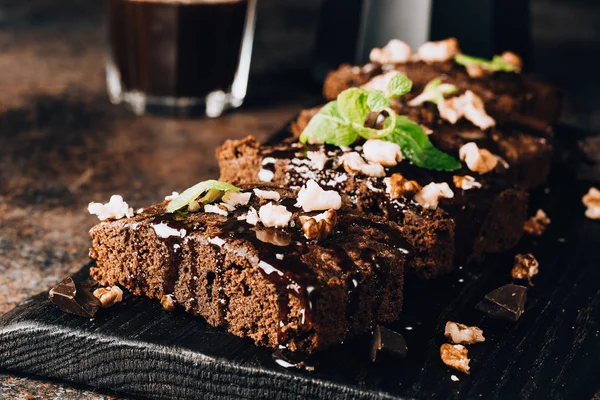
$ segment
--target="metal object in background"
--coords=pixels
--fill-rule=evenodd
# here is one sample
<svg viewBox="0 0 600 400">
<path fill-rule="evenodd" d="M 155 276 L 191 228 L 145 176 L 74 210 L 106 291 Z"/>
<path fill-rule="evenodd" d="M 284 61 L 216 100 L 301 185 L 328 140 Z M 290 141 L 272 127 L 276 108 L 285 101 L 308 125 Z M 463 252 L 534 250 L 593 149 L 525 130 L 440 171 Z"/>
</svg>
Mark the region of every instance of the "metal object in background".
<svg viewBox="0 0 600 400">
<path fill-rule="evenodd" d="M 531 47 L 530 0 L 524 0 L 325 0 L 322 7 L 315 51 L 315 61 L 312 73 L 317 80 L 322 81 L 327 72 L 343 63 L 359 64 L 367 62 L 370 50 L 374 47 L 381 47 L 393 38 L 398 38 L 408 43 L 411 47 L 416 48 L 427 40 L 438 40 L 453 36 L 459 40 L 461 48 L 465 53 L 488 57 L 506 50 L 510 50 L 522 55 L 526 67 L 531 63 Z"/>
</svg>

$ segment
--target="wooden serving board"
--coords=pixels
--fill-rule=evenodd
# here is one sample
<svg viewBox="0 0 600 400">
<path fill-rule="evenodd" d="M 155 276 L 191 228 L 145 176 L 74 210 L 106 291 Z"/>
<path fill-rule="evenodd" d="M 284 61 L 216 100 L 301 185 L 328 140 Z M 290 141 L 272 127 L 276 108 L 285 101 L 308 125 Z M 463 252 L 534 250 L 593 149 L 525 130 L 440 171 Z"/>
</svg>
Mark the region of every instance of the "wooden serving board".
<svg viewBox="0 0 600 400">
<path fill-rule="evenodd" d="M 368 335 L 357 338 L 314 356 L 315 371 L 282 368 L 273 361 L 272 350 L 254 346 L 250 340 L 240 339 L 180 311 L 168 313 L 155 301 L 126 294 L 122 303 L 101 312 L 92 320 L 63 313 L 51 304 L 46 293 L 39 294 L 0 318 L 0 368 L 13 372 L 53 378 L 150 398 L 221 399 L 359 399 L 456 398 L 589 399 L 600 390 L 600 221 L 585 220 L 581 197 L 592 183 L 576 180 L 570 168 L 576 132 L 564 132 L 565 143 L 559 143 L 558 161 L 552 174 L 550 187 L 534 194 L 534 207 L 542 206 L 553 222 L 542 238 L 525 238 L 513 253 L 491 256 L 482 265 L 460 267 L 451 275 L 432 282 L 407 281 L 404 312 L 401 319 L 388 327 L 403 334 L 408 345 L 407 359 L 373 365 L 368 359 Z M 515 323 L 492 319 L 474 308 L 487 292 L 509 282 L 513 258 L 516 252 L 532 252 L 540 261 L 540 273 L 529 291 L 525 314 Z M 470 346 L 471 375 L 464 375 L 447 367 L 440 361 L 439 348 L 444 341 L 443 330 L 447 319 L 483 328 L 486 342 Z M 86 280 L 88 272 L 88 265 L 76 275 L 75 280 Z"/>
</svg>

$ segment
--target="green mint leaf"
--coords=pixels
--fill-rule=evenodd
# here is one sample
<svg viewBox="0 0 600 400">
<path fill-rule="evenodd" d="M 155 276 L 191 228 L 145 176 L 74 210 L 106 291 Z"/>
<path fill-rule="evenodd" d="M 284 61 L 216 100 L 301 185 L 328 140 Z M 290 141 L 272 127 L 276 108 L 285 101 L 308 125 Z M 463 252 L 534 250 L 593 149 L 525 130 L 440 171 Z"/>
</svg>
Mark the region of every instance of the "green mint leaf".
<svg viewBox="0 0 600 400">
<path fill-rule="evenodd" d="M 387 112 L 389 116 L 384 122 L 384 129 L 377 129 L 369 128 L 356 124 L 352 125 L 354 129 L 359 135 L 368 140 L 371 139 L 381 139 L 391 134 L 396 124 L 396 120 L 397 116 L 393 110 L 389 108 L 385 108 L 383 111 Z"/>
<path fill-rule="evenodd" d="M 412 82 L 405 74 L 398 73 L 390 80 L 387 86 L 386 92 L 386 96 L 390 98 L 396 98 L 404 95 L 410 92 L 412 88 Z"/>
<path fill-rule="evenodd" d="M 350 88 L 339 94 L 337 98 L 337 102 L 339 111 L 347 121 L 359 124 L 363 124 L 370 110 L 368 103 L 369 94 L 367 90 L 360 88 Z"/>
<path fill-rule="evenodd" d="M 350 88 L 339 94 L 336 101 L 329 102 L 313 117 L 300 136 L 299 141 L 303 143 L 311 142 L 331 144 L 339 146 L 349 146 L 356 140 L 359 135 L 367 139 L 381 138 L 387 136 L 392 132 L 396 116 L 395 112 L 389 108 L 391 104 L 390 97 L 397 97 L 411 91 L 412 83 L 405 75 L 396 74 L 389 83 L 385 94 L 377 90 L 358 88 Z M 386 110 L 392 123 L 382 129 L 368 128 L 364 126 L 367 116 L 372 112 L 378 113 Z"/>
<path fill-rule="evenodd" d="M 439 77 L 427 83 L 422 93 L 410 101 L 409 104 L 411 106 L 417 106 L 422 104 L 426 102 L 430 102 L 436 104 L 444 101 L 445 95 L 453 93 L 457 91 L 457 87 L 451 84 L 443 83 Z"/>
<path fill-rule="evenodd" d="M 386 108 L 390 106 L 391 102 L 390 102 L 389 98 L 385 97 L 383 93 L 377 90 L 368 90 L 367 101 L 367 105 L 371 112 L 381 112 Z"/>
<path fill-rule="evenodd" d="M 478 65 L 485 70 L 495 72 L 499 71 L 508 72 L 515 72 L 515 67 L 505 62 L 499 55 L 495 55 L 492 60 L 489 60 L 477 57 L 467 55 L 463 54 L 459 54 L 455 56 L 455 62 L 466 67 L 470 65 Z"/>
<path fill-rule="evenodd" d="M 434 147 L 420 125 L 410 120 L 404 116 L 398 116 L 393 130 L 389 136 L 382 139 L 396 143 L 400 146 L 403 156 L 419 167 L 428 169 L 437 170 L 452 171 L 461 168 L 461 163 L 453 157 L 445 153 Z"/>
<path fill-rule="evenodd" d="M 223 193 L 221 190 L 215 189 L 211 189 L 207 191 L 205 195 L 197 199 L 198 202 L 204 204 L 208 204 L 212 203 L 216 201 L 222 197 Z"/>
<path fill-rule="evenodd" d="M 221 196 L 223 192 L 230 191 L 239 192 L 241 189 L 227 183 L 214 180 L 208 180 L 199 183 L 187 189 L 174 199 L 169 202 L 166 211 L 172 213 L 189 205 L 192 201 L 196 201 L 200 196 L 206 193 L 208 195 L 201 198 L 200 201 L 204 203 L 211 199 L 215 200 Z M 219 194 L 215 198 L 215 190 Z"/>
<path fill-rule="evenodd" d="M 352 128 L 343 115 L 339 111 L 337 101 L 331 101 L 324 106 L 311 120 L 302 133 L 299 139 L 301 143 L 313 142 L 330 144 L 340 146 L 348 146 L 354 142 L 358 135 Z"/>
</svg>

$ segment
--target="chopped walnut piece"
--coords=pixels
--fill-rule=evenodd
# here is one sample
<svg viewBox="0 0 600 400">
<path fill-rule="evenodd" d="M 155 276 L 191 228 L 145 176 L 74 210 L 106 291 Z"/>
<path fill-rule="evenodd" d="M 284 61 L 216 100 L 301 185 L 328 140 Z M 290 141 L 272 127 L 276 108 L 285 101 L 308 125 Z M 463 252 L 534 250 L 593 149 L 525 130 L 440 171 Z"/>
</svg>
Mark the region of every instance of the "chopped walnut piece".
<svg viewBox="0 0 600 400">
<path fill-rule="evenodd" d="M 179 193 L 174 191 L 173 191 L 171 195 L 169 195 L 165 196 L 164 200 L 173 200 L 179 196 Z"/>
<path fill-rule="evenodd" d="M 364 158 L 373 163 L 378 163 L 385 167 L 389 167 L 396 166 L 402 159 L 402 154 L 400 146 L 395 143 L 387 141 L 375 139 L 370 139 L 365 142 L 362 148 Z"/>
<path fill-rule="evenodd" d="M 469 364 L 470 360 L 468 357 L 468 351 L 466 347 L 462 345 L 458 344 L 453 344 L 443 343 L 440 348 L 440 355 L 443 362 L 448 366 L 469 375 Z"/>
<path fill-rule="evenodd" d="M 480 188 L 482 187 L 481 183 L 477 182 L 474 177 L 467 175 L 463 176 L 453 176 L 453 182 L 455 186 L 456 187 L 463 190 L 469 190 L 473 189 Z"/>
<path fill-rule="evenodd" d="M 533 285 L 531 281 L 532 277 L 538 274 L 539 270 L 539 264 L 537 260 L 530 252 L 526 254 L 517 254 L 515 257 L 515 263 L 512 269 L 511 274 L 512 278 L 515 279 L 527 280 L 528 284 L 533 287 Z"/>
<path fill-rule="evenodd" d="M 485 341 L 485 339 L 483 335 L 483 331 L 479 328 L 474 326 L 469 326 L 456 322 L 448 321 L 445 327 L 445 331 L 444 335 L 451 343 L 458 344 L 472 344 Z"/>
<path fill-rule="evenodd" d="M 361 88 L 371 89 L 380 91 L 385 92 L 388 84 L 394 76 L 399 73 L 396 71 L 390 71 L 383 74 L 375 76 L 370 80 L 361 86 Z"/>
<path fill-rule="evenodd" d="M 585 214 L 586 217 L 592 219 L 600 219 L 600 190 L 592 186 L 587 193 L 587 194 L 583 196 L 582 200 L 583 204 L 587 207 Z"/>
<path fill-rule="evenodd" d="M 280 200 L 280 195 L 278 192 L 274 191 L 266 190 L 262 190 L 254 187 L 253 191 L 255 195 L 259 198 L 263 200 L 274 200 L 276 201 Z"/>
<path fill-rule="evenodd" d="M 487 129 L 496 125 L 495 120 L 487 114 L 483 102 L 480 97 L 468 89 L 463 95 L 452 97 L 438 103 L 437 107 L 441 117 L 453 124 L 463 117 L 470 121 L 476 126 L 483 130 Z"/>
<path fill-rule="evenodd" d="M 319 170 L 323 170 L 323 168 L 324 168 L 328 158 L 324 151 L 308 151 L 307 154 L 308 159 L 310 160 L 315 169 Z"/>
<path fill-rule="evenodd" d="M 514 53 L 509 51 L 505 51 L 505 52 L 501 54 L 500 58 L 507 64 L 515 68 L 515 72 L 520 73 L 523 67 L 523 62 L 521 58 L 521 57 Z"/>
<path fill-rule="evenodd" d="M 392 199 L 405 198 L 412 198 L 418 192 L 423 188 L 416 181 L 412 180 L 408 180 L 404 178 L 404 176 L 399 173 L 395 173 L 388 177 L 384 178 L 384 182 L 386 186 L 386 193 L 388 193 Z"/>
<path fill-rule="evenodd" d="M 432 182 L 424 187 L 414 196 L 414 200 L 418 203 L 425 208 L 435 210 L 438 206 L 440 198 L 454 198 L 454 193 L 446 182 L 440 183 L 436 183 Z"/>
<path fill-rule="evenodd" d="M 298 194 L 296 207 L 301 207 L 305 212 L 314 211 L 319 211 L 331 209 L 337 210 L 341 208 L 342 204 L 341 197 L 338 192 L 331 190 L 327 191 L 323 189 L 313 180 L 309 180 L 301 189 Z"/>
<path fill-rule="evenodd" d="M 459 156 L 461 161 L 464 161 L 469 169 L 480 174 L 485 174 L 495 169 L 498 163 L 498 158 L 486 149 L 480 149 L 475 142 L 469 142 L 459 148 Z"/>
<path fill-rule="evenodd" d="M 551 222 L 550 218 L 546 214 L 542 209 L 538 209 L 536 215 L 528 219 L 524 224 L 524 231 L 528 234 L 537 236 L 541 236 Z"/>
<path fill-rule="evenodd" d="M 385 171 L 382 165 L 377 163 L 373 163 L 367 162 L 361 157 L 359 153 L 355 152 L 351 152 L 344 154 L 341 158 L 344 168 L 346 172 L 356 174 L 361 173 L 367 176 L 380 177 L 385 176 Z"/>
<path fill-rule="evenodd" d="M 317 241 L 325 239 L 331 232 L 337 223 L 337 214 L 335 210 L 331 209 L 315 216 L 301 216 L 299 217 L 305 237 L 312 240 L 317 240 Z"/>
<path fill-rule="evenodd" d="M 176 306 L 176 302 L 172 294 L 168 294 L 170 295 L 163 295 L 161 298 L 160 303 L 165 310 L 170 312 L 175 310 Z"/>
<path fill-rule="evenodd" d="M 373 48 L 370 53 L 369 57 L 371 62 L 382 64 L 386 64 L 407 63 L 411 58 L 412 54 L 412 50 L 409 45 L 402 41 L 397 39 L 392 39 L 382 48 Z"/>
<path fill-rule="evenodd" d="M 102 308 L 107 308 L 112 306 L 117 303 L 122 301 L 123 291 L 117 286 L 110 286 L 112 287 L 100 288 L 94 290 L 93 295 L 101 301 Z"/>
<path fill-rule="evenodd" d="M 229 210 L 225 207 L 220 205 L 206 204 L 204 208 L 205 213 L 212 213 L 224 216 L 228 216 L 229 212 Z"/>
<path fill-rule="evenodd" d="M 488 75 L 489 72 L 484 69 L 481 65 L 473 63 L 474 64 L 469 64 L 465 67 L 467 72 L 470 77 L 475 78 L 481 78 Z"/>
<path fill-rule="evenodd" d="M 255 225 L 260 221 L 260 219 L 258 215 L 258 212 L 252 207 L 251 206 L 247 213 L 245 219 L 248 224 Z"/>
<path fill-rule="evenodd" d="M 286 207 L 282 205 L 276 205 L 272 203 L 269 203 L 260 207 L 258 213 L 260 220 L 265 227 L 283 227 L 287 226 L 292 216 L 292 213 L 288 211 Z"/>
<path fill-rule="evenodd" d="M 228 191 L 223 195 L 222 200 L 223 202 L 231 206 L 246 205 L 249 201 L 253 193 L 247 192 L 240 192 Z"/>
<path fill-rule="evenodd" d="M 108 203 L 103 204 L 101 203 L 89 202 L 88 209 L 89 213 L 97 215 L 98 219 L 102 221 L 113 219 L 120 219 L 126 217 L 133 217 L 134 213 L 132 208 L 126 203 L 120 195 L 112 195 Z"/>
<path fill-rule="evenodd" d="M 447 61 L 455 57 L 460 51 L 457 39 L 453 38 L 449 38 L 441 41 L 433 41 L 427 42 L 420 46 L 417 51 L 417 57 L 421 60 L 428 63 Z"/>
</svg>

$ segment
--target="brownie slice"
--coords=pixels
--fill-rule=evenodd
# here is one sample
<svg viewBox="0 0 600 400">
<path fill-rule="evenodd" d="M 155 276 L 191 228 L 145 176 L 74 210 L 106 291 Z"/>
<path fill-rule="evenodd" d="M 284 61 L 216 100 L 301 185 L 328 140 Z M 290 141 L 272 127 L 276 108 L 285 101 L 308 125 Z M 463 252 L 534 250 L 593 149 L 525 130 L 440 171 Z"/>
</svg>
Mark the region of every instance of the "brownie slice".
<svg viewBox="0 0 600 400">
<path fill-rule="evenodd" d="M 429 63 L 418 61 L 386 66 L 371 64 L 360 66 L 343 65 L 328 74 L 324 83 L 323 94 L 327 100 L 333 100 L 345 89 L 362 85 L 385 70 L 395 70 L 405 74 L 413 83 L 413 93 L 420 94 L 427 83 L 437 78 L 442 78 L 444 82 L 455 85 L 458 89 L 457 95 L 463 94 L 467 90 L 471 90 L 483 99 L 487 113 L 499 122 L 523 125 L 545 135 L 550 134 L 552 125 L 558 121 L 562 108 L 562 95 L 560 91 L 540 78 L 525 74 L 498 72 L 479 78 L 471 78 L 464 67 L 451 60 L 443 62 Z"/>
<path fill-rule="evenodd" d="M 404 268 L 411 263 L 412 250 L 395 226 L 377 218 L 339 211 L 336 218 L 327 219 L 329 236 L 311 240 L 305 237 L 302 217 L 314 216 L 320 212 L 304 212 L 294 206 L 297 194 L 295 190 L 262 186 L 271 195 L 276 192 L 280 200 L 266 200 L 246 186 L 244 192 L 251 193 L 249 204 L 227 209 L 221 204 L 218 212 L 170 213 L 165 212 L 167 201 L 148 208 L 131 218 L 102 222 L 91 229 L 92 243 L 90 254 L 97 264 L 91 270 L 91 276 L 103 285 L 121 285 L 136 295 L 159 299 L 170 296 L 190 314 L 204 317 L 209 324 L 222 327 L 238 336 L 251 338 L 258 344 L 271 347 L 285 346 L 294 351 L 314 352 L 340 342 L 350 336 L 369 330 L 374 324 L 390 322 L 398 318 L 402 304 Z M 254 225 L 250 221 L 251 209 L 260 210 L 268 204 L 284 206 L 292 215 L 289 223 L 280 228 L 268 227 L 260 221 Z"/>
<path fill-rule="evenodd" d="M 457 157 L 460 147 L 469 142 L 475 142 L 479 147 L 484 148 L 501 157 L 510 167 L 507 173 L 517 185 L 525 189 L 532 189 L 545 184 L 550 169 L 553 147 L 550 139 L 535 134 L 529 129 L 512 125 L 496 127 L 483 131 L 468 121 L 462 120 L 453 125 L 441 119 L 434 105 L 430 104 L 414 107 L 408 106 L 407 101 L 411 98 L 410 94 L 406 98 L 394 99 L 392 107 L 398 114 L 406 116 L 425 127 L 431 129 L 432 133 L 429 137 L 432 143 L 441 150 Z M 291 128 L 294 137 L 299 137 L 314 115 L 319 112 L 320 107 L 302 110 Z"/>
<path fill-rule="evenodd" d="M 454 175 L 474 175 L 469 171 L 464 170 L 453 173 L 430 171 L 415 167 L 407 162 L 402 162 L 394 167 L 386 168 L 386 176 L 399 172 L 408 180 L 415 180 L 422 186 L 435 182 L 446 182 L 454 189 L 454 199 L 442 199 L 438 208 L 434 210 L 424 208 L 412 200 L 403 197 L 394 199 L 387 193 L 383 177 L 370 177 L 345 171 L 341 166 L 340 159 L 344 152 L 337 147 L 316 145 L 302 145 L 291 141 L 273 146 L 260 146 L 252 137 L 241 140 L 226 142 L 217 152 L 221 173 L 221 180 L 237 183 L 267 180 L 282 186 L 298 187 L 311 178 L 323 186 L 334 189 L 343 194 L 344 203 L 351 208 L 356 208 L 367 214 L 381 216 L 397 224 L 407 239 L 415 249 L 415 263 L 406 271 L 421 278 L 428 279 L 448 273 L 453 269 L 453 260 L 459 263 L 481 259 L 485 253 L 504 251 L 515 246 L 523 233 L 522 225 L 525 221 L 528 196 L 524 190 L 513 188 L 508 180 L 506 171 L 500 166 L 500 172 L 477 176 L 483 188 L 474 190 L 465 190 L 454 188 Z M 306 157 L 307 151 L 327 153 L 327 162 L 322 169 L 318 168 Z"/>
</svg>

